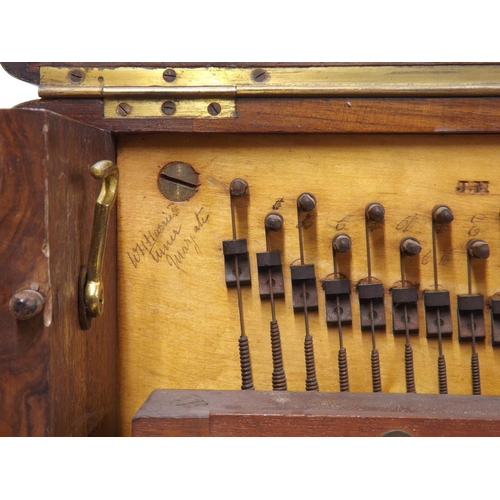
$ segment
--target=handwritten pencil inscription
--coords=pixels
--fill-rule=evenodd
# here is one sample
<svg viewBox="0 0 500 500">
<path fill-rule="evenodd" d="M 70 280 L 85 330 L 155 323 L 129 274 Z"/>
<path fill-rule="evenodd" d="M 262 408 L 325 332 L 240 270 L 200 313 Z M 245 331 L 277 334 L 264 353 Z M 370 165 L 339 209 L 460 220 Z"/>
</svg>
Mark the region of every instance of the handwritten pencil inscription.
<svg viewBox="0 0 500 500">
<path fill-rule="evenodd" d="M 126 254 L 136 270 L 146 259 L 151 259 L 156 263 L 166 262 L 172 267 L 179 269 L 186 258 L 193 249 L 199 256 L 203 255 L 196 239 L 197 235 L 207 223 L 209 219 L 209 214 L 205 213 L 204 206 L 198 210 L 193 212 L 193 217 L 192 221 L 188 223 L 184 222 L 181 224 L 178 219 L 178 211 L 173 211 L 165 216 L 154 228 L 143 233 L 142 238 L 133 245 Z"/>
</svg>

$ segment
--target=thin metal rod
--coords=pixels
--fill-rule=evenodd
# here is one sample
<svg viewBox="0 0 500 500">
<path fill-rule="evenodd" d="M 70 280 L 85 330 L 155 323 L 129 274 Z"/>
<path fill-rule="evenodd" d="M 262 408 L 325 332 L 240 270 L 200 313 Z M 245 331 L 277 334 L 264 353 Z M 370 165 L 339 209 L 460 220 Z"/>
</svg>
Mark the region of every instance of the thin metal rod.
<svg viewBox="0 0 500 500">
<path fill-rule="evenodd" d="M 338 279 L 338 265 L 336 253 L 335 248 L 333 248 L 333 259 L 334 277 L 336 279 Z"/>
<path fill-rule="evenodd" d="M 434 287 L 437 292 L 438 289 L 438 275 L 437 256 L 437 252 L 436 231 L 434 218 L 432 218 L 432 247 L 433 257 L 434 283 Z"/>
<path fill-rule="evenodd" d="M 232 231 L 232 239 L 235 240 L 237 239 L 236 234 L 236 227 L 235 212 L 233 196 L 230 196 L 231 215 Z"/>
<path fill-rule="evenodd" d="M 339 342 L 339 346 L 341 350 L 344 347 L 343 344 L 343 336 L 341 319 L 340 314 L 340 301 L 338 293 L 336 296 L 337 310 L 337 322 L 338 326 Z"/>
<path fill-rule="evenodd" d="M 235 272 L 237 292 L 240 323 L 241 336 L 245 335 L 242 298 L 239 269 L 238 254 L 237 256 L 236 254 L 234 259 L 235 265 Z M 235 212 L 233 196 L 231 194 L 230 198 L 231 214 L 232 232 L 233 240 L 237 240 L 236 229 Z"/>
<path fill-rule="evenodd" d="M 237 289 L 238 305 L 240 322 L 240 326 L 241 336 L 245 335 L 244 319 L 243 314 L 243 309 L 241 289 L 239 271 L 238 255 L 235 255 L 235 265 L 236 283 Z"/>
<path fill-rule="evenodd" d="M 304 265 L 305 261 L 304 258 L 303 237 L 302 227 L 302 223 L 300 215 L 300 208 L 301 207 L 297 206 L 298 227 L 299 241 L 300 255 L 301 265 Z"/>
<path fill-rule="evenodd" d="M 472 310 L 470 316 L 471 340 L 471 367 L 472 383 L 473 395 L 481 395 L 481 387 L 479 367 L 479 360 L 477 350 L 475 332 L 474 315 Z M 471 256 L 468 249 L 467 252 L 467 261 L 468 283 L 468 292 L 470 296 L 472 293 L 472 267 Z"/>
<path fill-rule="evenodd" d="M 376 339 L 374 319 L 373 299 L 369 299 L 370 311 L 370 321 L 372 345 L 371 357 L 372 379 L 373 392 L 382 392 L 379 355 L 376 345 Z M 365 214 L 365 236 L 367 257 L 367 261 L 368 283 L 372 283 L 371 253 L 369 233 L 369 223 L 368 218 Z"/>
<path fill-rule="evenodd" d="M 471 257 L 469 251 L 467 251 L 467 262 L 468 284 L 468 294 L 471 295 L 472 293 L 472 266 Z M 471 311 L 470 316 L 471 337 L 472 355 L 474 356 L 476 353 L 476 345 L 475 332 L 473 316 L 473 311 Z"/>
<path fill-rule="evenodd" d="M 303 282 L 303 290 L 304 310 L 304 314 L 305 326 L 306 336 L 310 336 L 309 330 L 308 311 L 307 301 L 306 286 L 305 282 Z"/>
<path fill-rule="evenodd" d="M 438 376 L 439 394 L 448 394 L 446 364 L 445 357 L 443 353 L 442 324 L 441 326 L 441 308 L 439 305 L 436 309 L 436 316 L 438 336 Z M 437 233 L 436 222 L 433 214 L 431 218 L 432 228 L 432 245 L 433 261 L 434 283 L 434 290 L 438 291 L 439 286 L 438 273 L 437 248 Z"/>
<path fill-rule="evenodd" d="M 405 368 L 406 390 L 407 393 L 415 393 L 415 383 L 413 359 L 413 353 L 410 341 L 409 327 L 408 322 L 408 316 L 407 305 L 405 302 L 404 307 L 405 342 Z M 404 258 L 404 254 L 402 250 L 400 250 L 400 256 L 401 278 L 402 288 L 406 285 Z"/>
<path fill-rule="evenodd" d="M 272 320 L 274 321 L 276 320 L 275 307 L 273 287 L 272 278 L 272 273 L 271 268 L 269 268 L 268 273 L 268 282 L 270 297 Z M 267 227 L 265 227 L 266 245 L 266 251 L 269 252 L 271 247 L 270 240 L 269 231 Z"/>
<path fill-rule="evenodd" d="M 472 276 L 471 261 L 470 256 L 468 250 L 467 252 L 467 269 L 468 289 L 468 294 L 471 295 L 472 293 Z"/>
<path fill-rule="evenodd" d="M 272 273 L 270 268 L 269 267 L 269 272 L 268 277 L 269 275 L 268 281 L 270 296 L 271 312 L 273 322 L 275 320 L 276 320 L 275 306 L 274 297 L 273 287 L 272 278 Z"/>
<path fill-rule="evenodd" d="M 339 339 L 339 346 L 341 350 L 343 347 L 343 342 L 342 327 L 340 313 L 340 301 L 338 293 L 336 296 L 337 314 L 337 319 Z M 336 252 L 334 246 L 333 248 L 333 256 L 334 278 L 338 280 L 338 265 Z"/>
<path fill-rule="evenodd" d="M 367 259 L 368 281 L 368 283 L 372 283 L 371 259 L 370 243 L 368 221 L 366 216 L 365 219 L 365 233 L 366 243 Z"/>
<path fill-rule="evenodd" d="M 437 252 L 437 244 L 436 229 L 434 217 L 432 217 L 432 248 L 433 256 L 434 278 L 434 287 L 435 291 L 438 291 L 438 275 Z M 441 322 L 440 313 L 440 307 L 438 306 L 436 310 L 437 316 L 438 342 L 439 353 L 439 357 L 443 357 L 442 334 Z"/>
</svg>

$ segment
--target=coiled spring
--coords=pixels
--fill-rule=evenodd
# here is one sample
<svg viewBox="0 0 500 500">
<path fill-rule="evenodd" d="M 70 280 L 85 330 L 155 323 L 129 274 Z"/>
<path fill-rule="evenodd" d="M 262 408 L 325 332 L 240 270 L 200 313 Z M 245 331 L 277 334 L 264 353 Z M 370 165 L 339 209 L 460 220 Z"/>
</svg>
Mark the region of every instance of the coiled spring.
<svg viewBox="0 0 500 500">
<path fill-rule="evenodd" d="M 415 384 L 414 370 L 413 359 L 413 352 L 412 348 L 410 344 L 406 343 L 405 346 L 405 364 L 406 386 L 406 393 L 416 393 Z"/>
<path fill-rule="evenodd" d="M 471 358 L 472 381 L 472 387 L 474 395 L 481 395 L 481 391 L 480 372 L 478 354 L 474 353 Z"/>
<path fill-rule="evenodd" d="M 442 394 L 448 394 L 447 382 L 446 363 L 444 355 L 440 355 L 438 358 L 438 371 L 439 389 L 439 393 Z"/>
<path fill-rule="evenodd" d="M 248 338 L 245 334 L 239 337 L 239 349 L 240 359 L 241 373 L 242 383 L 241 390 L 254 390 L 249 346 Z"/>
<path fill-rule="evenodd" d="M 312 336 L 306 334 L 304 345 L 306 365 L 306 391 L 319 391 L 319 385 L 316 377 L 314 353 Z"/>
<path fill-rule="evenodd" d="M 381 374 L 380 367 L 380 360 L 378 351 L 379 350 L 375 349 L 371 351 L 371 360 L 372 378 L 372 382 L 373 392 L 382 392 Z"/>
<path fill-rule="evenodd" d="M 287 391 L 287 383 L 283 363 L 281 343 L 279 326 L 277 320 L 272 320 L 270 323 L 270 329 L 272 352 L 273 367 L 272 382 L 273 391 Z"/>
<path fill-rule="evenodd" d="M 339 378 L 340 386 L 340 391 L 343 392 L 349 391 L 348 367 L 346 349 L 343 347 L 339 350 L 338 355 Z"/>
</svg>

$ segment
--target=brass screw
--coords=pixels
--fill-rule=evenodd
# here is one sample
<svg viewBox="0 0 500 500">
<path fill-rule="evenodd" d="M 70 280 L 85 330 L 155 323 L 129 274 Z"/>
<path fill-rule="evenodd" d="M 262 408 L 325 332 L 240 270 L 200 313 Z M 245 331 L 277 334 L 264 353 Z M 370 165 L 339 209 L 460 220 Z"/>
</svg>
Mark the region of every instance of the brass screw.
<svg viewBox="0 0 500 500">
<path fill-rule="evenodd" d="M 253 81 L 261 83 L 266 81 L 268 80 L 270 76 L 268 72 L 266 70 L 262 69 L 258 68 L 260 69 L 254 69 L 251 74 L 251 77 Z"/>
<path fill-rule="evenodd" d="M 212 116 L 216 116 L 221 113 L 221 108 L 220 104 L 216 102 L 213 102 L 209 104 L 207 109 L 209 114 Z"/>
<path fill-rule="evenodd" d="M 68 74 L 68 78 L 70 82 L 78 84 L 82 82 L 84 80 L 85 76 L 84 72 L 82 70 L 78 69 L 71 69 Z"/>
<path fill-rule="evenodd" d="M 121 103 L 117 106 L 116 110 L 117 114 L 124 117 L 129 115 L 132 109 L 132 108 L 129 104 L 125 103 Z"/>
<path fill-rule="evenodd" d="M 168 199 L 176 202 L 185 201 L 191 198 L 196 192 L 200 184 L 199 175 L 190 164 L 184 162 L 176 161 L 166 165 L 161 169 L 158 180 L 158 186 L 161 193 Z"/>
<path fill-rule="evenodd" d="M 166 115 L 171 115 L 175 114 L 176 110 L 176 106 L 174 102 L 172 101 L 167 101 L 163 103 L 161 108 L 163 113 Z"/>
<path fill-rule="evenodd" d="M 169 83 L 174 81 L 176 78 L 176 72 L 172 69 L 168 69 L 164 71 L 163 76 L 164 80 Z"/>
</svg>

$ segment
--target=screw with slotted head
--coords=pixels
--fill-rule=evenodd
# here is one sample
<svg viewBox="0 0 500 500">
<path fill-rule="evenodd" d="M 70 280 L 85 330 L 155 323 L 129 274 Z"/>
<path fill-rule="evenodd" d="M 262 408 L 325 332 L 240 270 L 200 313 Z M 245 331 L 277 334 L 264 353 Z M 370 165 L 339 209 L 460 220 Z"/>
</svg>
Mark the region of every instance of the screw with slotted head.
<svg viewBox="0 0 500 500">
<path fill-rule="evenodd" d="M 75 69 L 70 70 L 68 73 L 68 78 L 70 82 L 77 84 L 81 83 L 84 79 L 85 77 L 85 73 L 80 69 L 75 68 Z"/>
<path fill-rule="evenodd" d="M 129 115 L 131 113 L 132 109 L 132 108 L 129 104 L 125 103 L 121 103 L 117 106 L 116 110 L 117 114 L 124 117 Z"/>
<path fill-rule="evenodd" d="M 191 198 L 197 192 L 199 185 L 199 175 L 190 164 L 180 161 L 176 161 L 168 164 L 163 167 L 160 172 L 158 182 L 158 186 L 161 193 L 168 199 L 176 202 L 185 201 Z"/>
<path fill-rule="evenodd" d="M 176 106 L 174 102 L 172 101 L 167 101 L 163 103 L 161 108 L 163 113 L 166 115 L 171 115 L 175 114 L 176 110 Z"/>
<path fill-rule="evenodd" d="M 270 77 L 269 73 L 266 70 L 259 68 L 252 70 L 251 77 L 254 82 L 256 82 L 261 83 L 267 81 Z"/>
<path fill-rule="evenodd" d="M 177 75 L 176 74 L 175 70 L 174 70 L 170 68 L 168 69 L 166 69 L 163 73 L 163 77 L 165 81 L 169 83 L 174 81 L 175 80 Z"/>
<path fill-rule="evenodd" d="M 220 104 L 216 102 L 213 102 L 209 104 L 207 108 L 208 112 L 211 116 L 217 116 L 221 111 L 221 106 Z"/>
</svg>

